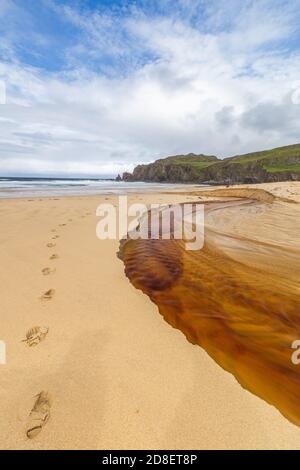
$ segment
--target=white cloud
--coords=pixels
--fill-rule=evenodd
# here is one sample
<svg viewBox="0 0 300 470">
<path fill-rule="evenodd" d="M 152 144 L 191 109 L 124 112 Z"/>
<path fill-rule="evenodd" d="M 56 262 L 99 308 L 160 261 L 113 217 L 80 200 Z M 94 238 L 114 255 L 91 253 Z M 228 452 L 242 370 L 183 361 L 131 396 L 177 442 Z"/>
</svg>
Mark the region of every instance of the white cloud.
<svg viewBox="0 0 300 470">
<path fill-rule="evenodd" d="M 214 2 L 214 8 L 209 7 L 193 22 L 180 15 L 153 15 L 149 17 L 139 10 L 126 11 L 126 15 L 103 13 L 81 13 L 69 7 L 64 10 L 68 20 L 81 29 L 81 40 L 66 51 L 66 66 L 64 71 L 50 73 L 42 69 L 26 66 L 16 58 L 0 63 L 0 77 L 4 78 L 7 86 L 7 104 L 0 106 L 0 173 L 79 174 L 113 174 L 132 169 L 135 164 L 171 154 L 195 152 L 225 156 L 295 142 L 300 130 L 300 106 L 292 103 L 293 84 L 299 79 L 300 57 L 298 49 L 289 50 L 288 45 L 295 33 L 295 22 L 297 1 L 290 1 L 285 9 L 280 2 Z M 111 57 L 112 65 L 101 63 L 101 71 L 90 65 L 97 55 Z M 200 11 L 202 2 L 191 4 L 181 1 L 179 6 L 192 14 Z M 123 63 L 125 68 L 124 73 L 120 72 Z"/>
</svg>

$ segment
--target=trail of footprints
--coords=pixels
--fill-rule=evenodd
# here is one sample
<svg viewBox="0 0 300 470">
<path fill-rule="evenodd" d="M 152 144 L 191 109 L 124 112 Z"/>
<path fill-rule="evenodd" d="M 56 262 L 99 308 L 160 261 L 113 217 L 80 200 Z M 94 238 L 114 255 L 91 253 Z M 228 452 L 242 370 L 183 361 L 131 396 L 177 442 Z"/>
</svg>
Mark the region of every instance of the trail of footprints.
<svg viewBox="0 0 300 470">
<path fill-rule="evenodd" d="M 27 438 L 32 439 L 40 433 L 50 417 L 50 412 L 52 401 L 51 397 L 48 391 L 42 391 L 34 397 L 35 399 L 33 406 L 29 414 L 26 426 L 26 434 Z M 25 339 L 21 340 L 29 347 L 35 347 L 45 340 L 49 332 L 49 327 L 43 326 L 34 326 L 27 331 Z M 55 289 L 51 288 L 44 292 L 40 298 L 41 301 L 50 301 L 55 296 Z M 43 276 L 48 276 L 56 272 L 56 268 L 44 267 L 41 272 Z M 51 229 L 51 234 L 55 234 L 51 238 L 52 240 L 58 240 L 60 236 L 56 233 L 57 229 Z M 52 253 L 49 258 L 50 261 L 57 260 L 59 257 L 57 253 Z M 47 248 L 55 248 L 56 245 L 55 241 L 47 242 Z M 65 227 L 68 223 L 60 223 L 58 227 Z M 80 216 L 82 217 L 88 216 L 92 213 L 88 212 Z M 67 222 L 72 222 L 73 219 L 69 218 Z"/>
</svg>

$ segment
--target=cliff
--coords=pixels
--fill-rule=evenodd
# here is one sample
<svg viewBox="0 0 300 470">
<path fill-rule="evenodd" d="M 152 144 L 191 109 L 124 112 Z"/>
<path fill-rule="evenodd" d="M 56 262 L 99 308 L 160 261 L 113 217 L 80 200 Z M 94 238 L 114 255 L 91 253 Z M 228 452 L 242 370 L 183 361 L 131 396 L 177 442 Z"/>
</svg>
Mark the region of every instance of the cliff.
<svg viewBox="0 0 300 470">
<path fill-rule="evenodd" d="M 198 183 L 221 184 L 255 183 L 292 180 L 300 180 L 300 144 L 296 144 L 265 151 L 258 152 L 226 158 L 221 160 L 214 156 L 189 154 L 187 155 L 177 155 L 157 160 L 153 163 L 137 166 L 132 173 L 124 173 L 122 179 L 126 181 L 162 182 L 171 183 Z"/>
</svg>

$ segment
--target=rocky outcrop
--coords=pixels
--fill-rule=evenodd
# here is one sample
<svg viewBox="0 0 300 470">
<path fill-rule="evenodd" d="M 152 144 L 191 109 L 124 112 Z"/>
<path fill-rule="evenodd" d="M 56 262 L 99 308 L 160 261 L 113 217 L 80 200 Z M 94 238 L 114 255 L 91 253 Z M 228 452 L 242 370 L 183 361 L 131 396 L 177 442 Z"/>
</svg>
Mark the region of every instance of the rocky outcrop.
<svg viewBox="0 0 300 470">
<path fill-rule="evenodd" d="M 179 155 L 158 160 L 151 164 L 139 165 L 134 169 L 133 173 L 123 173 L 123 181 L 168 182 L 181 182 L 183 183 L 198 182 L 202 169 L 218 161 L 217 157 L 213 156 L 189 154 L 187 155 Z"/>
<path fill-rule="evenodd" d="M 162 182 L 171 183 L 193 183 L 226 184 L 254 183 L 271 182 L 291 180 L 300 180 L 300 144 L 275 149 L 228 158 L 221 160 L 214 156 L 200 155 L 191 154 L 185 155 L 179 155 L 158 160 L 149 164 L 139 165 L 134 169 L 133 173 L 124 173 L 122 179 L 126 181 Z"/>
</svg>

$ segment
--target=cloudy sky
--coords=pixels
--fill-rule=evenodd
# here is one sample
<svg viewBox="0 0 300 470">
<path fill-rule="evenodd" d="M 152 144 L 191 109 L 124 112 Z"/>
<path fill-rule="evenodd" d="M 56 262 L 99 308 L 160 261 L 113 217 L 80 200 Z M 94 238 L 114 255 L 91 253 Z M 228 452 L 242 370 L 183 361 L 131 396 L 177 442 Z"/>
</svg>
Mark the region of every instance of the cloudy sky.
<svg viewBox="0 0 300 470">
<path fill-rule="evenodd" d="M 283 145 L 300 142 L 300 0 L 114 0 L 0 0 L 0 175 L 113 175 L 132 168 L 138 163 L 151 161 L 162 156 L 188 152 L 214 154 L 221 157 Z"/>
</svg>

